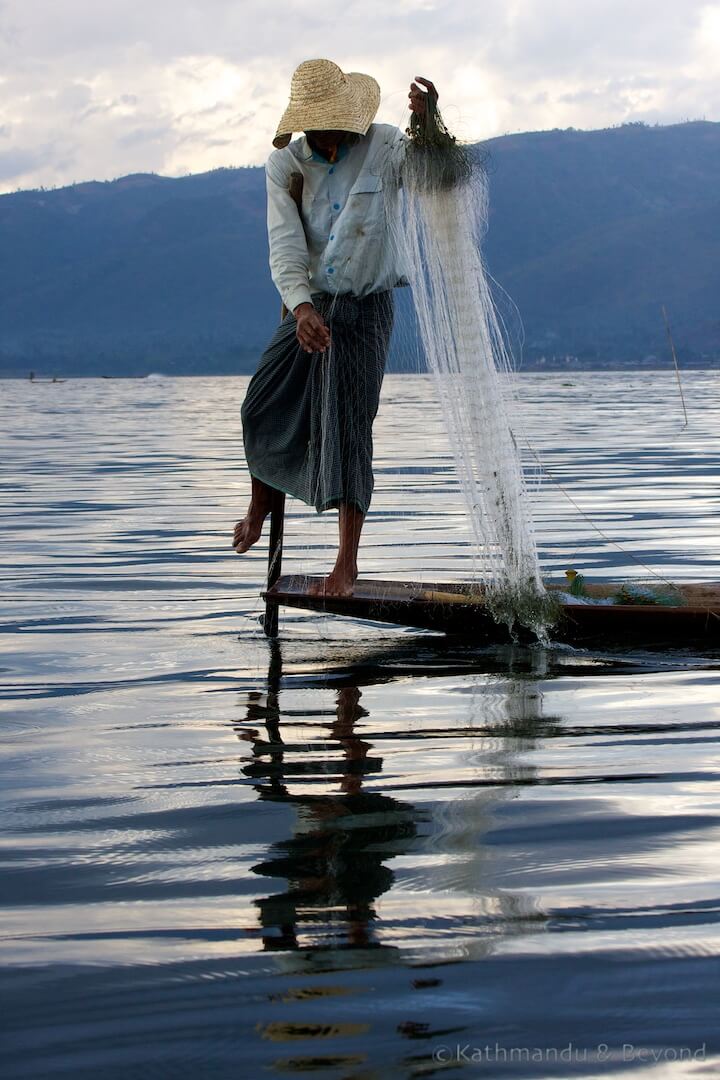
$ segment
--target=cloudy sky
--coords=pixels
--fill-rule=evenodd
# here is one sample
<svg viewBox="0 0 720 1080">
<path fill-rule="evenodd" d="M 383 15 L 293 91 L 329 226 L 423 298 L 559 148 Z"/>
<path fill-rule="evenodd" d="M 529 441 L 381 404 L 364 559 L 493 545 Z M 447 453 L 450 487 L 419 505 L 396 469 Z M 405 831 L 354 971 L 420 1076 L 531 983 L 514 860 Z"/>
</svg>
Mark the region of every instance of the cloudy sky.
<svg viewBox="0 0 720 1080">
<path fill-rule="evenodd" d="M 304 59 L 327 55 L 346 69 L 372 73 L 382 85 L 383 99 L 378 119 L 405 125 L 407 85 L 415 74 L 434 79 L 446 118 L 457 134 L 471 141 L 509 132 L 564 127 L 596 128 L 633 120 L 667 123 L 690 118 L 720 119 L 720 2 L 689 0 L 284 0 L 0 0 L 0 192 L 152 171 L 173 176 L 224 166 L 263 163 L 286 100 L 292 69 Z"/>
</svg>

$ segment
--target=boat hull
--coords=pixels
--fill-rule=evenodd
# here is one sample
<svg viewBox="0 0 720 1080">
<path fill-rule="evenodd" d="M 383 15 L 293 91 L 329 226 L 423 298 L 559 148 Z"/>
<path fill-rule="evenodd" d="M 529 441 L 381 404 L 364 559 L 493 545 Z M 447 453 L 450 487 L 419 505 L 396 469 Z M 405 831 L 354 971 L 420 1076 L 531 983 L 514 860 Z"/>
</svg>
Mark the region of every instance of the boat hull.
<svg viewBox="0 0 720 1080">
<path fill-rule="evenodd" d="M 462 584 L 359 580 L 351 597 L 334 597 L 310 594 L 309 590 L 323 579 L 304 576 L 284 576 L 263 596 L 268 603 L 460 636 L 487 644 L 535 641 L 533 633 L 520 628 L 512 635 L 507 626 L 495 622 L 482 601 L 476 586 Z M 626 645 L 680 647 L 720 645 L 720 586 L 712 584 L 678 586 L 683 606 L 667 606 L 656 604 L 560 604 L 561 616 L 551 634 L 553 642 L 585 647 Z M 616 586 L 591 586 L 587 591 L 599 600 L 617 590 Z M 563 587 L 550 585 L 550 590 Z"/>
</svg>

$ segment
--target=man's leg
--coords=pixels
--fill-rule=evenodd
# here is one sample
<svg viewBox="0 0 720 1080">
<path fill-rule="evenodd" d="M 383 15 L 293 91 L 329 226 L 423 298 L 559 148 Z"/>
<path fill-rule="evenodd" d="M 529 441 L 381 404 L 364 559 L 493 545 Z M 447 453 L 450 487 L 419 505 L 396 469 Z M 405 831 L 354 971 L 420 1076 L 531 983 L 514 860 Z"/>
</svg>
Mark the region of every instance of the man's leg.
<svg viewBox="0 0 720 1080">
<path fill-rule="evenodd" d="M 336 410 L 337 446 L 334 454 L 328 454 L 328 461 L 339 462 L 339 486 L 341 502 L 339 508 L 339 548 L 334 568 L 328 576 L 311 591 L 316 595 L 351 596 L 357 577 L 357 556 L 361 533 L 373 490 L 372 458 L 373 454 L 372 428 L 378 407 L 393 318 L 393 297 L 391 291 L 355 300 L 337 301 L 333 331 L 335 346 L 332 369 L 333 382 L 329 396 Z"/>
<path fill-rule="evenodd" d="M 341 504 L 339 508 L 339 549 L 334 568 L 328 576 L 309 590 L 312 595 L 343 596 L 351 596 L 358 575 L 357 558 L 360 538 L 365 516 L 355 505 Z"/>
<path fill-rule="evenodd" d="M 273 489 L 253 476 L 252 479 L 251 500 L 245 517 L 235 525 L 233 540 L 233 546 L 236 552 L 240 554 L 245 552 L 260 538 L 264 522 L 271 509 Z"/>
<path fill-rule="evenodd" d="M 304 484 L 302 465 L 308 437 L 309 415 L 308 379 L 311 363 L 296 339 L 296 320 L 289 314 L 275 332 L 262 356 L 257 370 L 250 381 L 241 412 L 245 455 L 252 482 L 251 500 L 246 516 L 234 526 L 233 547 L 238 554 L 244 553 L 260 538 L 264 522 L 270 511 L 275 490 L 292 491 L 295 496 L 303 498 Z M 277 476 L 276 489 L 259 480 L 253 473 L 254 467 L 272 480 Z M 298 469 L 288 471 L 288 460 L 296 463 Z"/>
</svg>

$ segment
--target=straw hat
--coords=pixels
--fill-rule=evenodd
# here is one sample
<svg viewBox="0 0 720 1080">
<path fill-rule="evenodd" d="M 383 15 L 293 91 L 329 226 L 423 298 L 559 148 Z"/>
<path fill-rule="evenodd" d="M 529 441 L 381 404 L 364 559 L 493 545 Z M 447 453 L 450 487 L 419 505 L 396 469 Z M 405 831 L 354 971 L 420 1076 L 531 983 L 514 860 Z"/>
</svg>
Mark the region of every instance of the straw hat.
<svg viewBox="0 0 720 1080">
<path fill-rule="evenodd" d="M 345 73 L 332 61 L 323 59 L 305 61 L 296 69 L 292 77 L 290 102 L 279 124 L 273 144 L 278 149 L 287 146 L 294 132 L 312 130 L 342 130 L 364 135 L 370 127 L 380 103 L 380 86 L 371 76 L 358 73 Z"/>
</svg>

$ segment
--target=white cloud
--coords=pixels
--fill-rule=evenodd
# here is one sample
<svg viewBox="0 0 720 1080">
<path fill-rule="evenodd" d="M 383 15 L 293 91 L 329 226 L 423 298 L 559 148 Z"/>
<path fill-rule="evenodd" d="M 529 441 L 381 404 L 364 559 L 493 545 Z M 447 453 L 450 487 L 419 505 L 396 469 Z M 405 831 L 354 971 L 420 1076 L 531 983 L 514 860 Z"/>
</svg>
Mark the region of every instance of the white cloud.
<svg viewBox="0 0 720 1080">
<path fill-rule="evenodd" d="M 286 100 L 291 72 L 300 60 L 319 55 L 330 56 L 347 69 L 372 72 L 384 90 L 379 119 L 404 125 L 408 83 L 417 73 L 435 79 L 447 119 L 461 137 L 478 140 L 505 132 L 553 127 L 597 127 L 637 118 L 665 122 L 700 116 L 720 120 L 720 4 L 689 0 L 513 0 L 392 0 L 352 0 L 338 8 L 337 0 L 294 0 L 273 6 L 259 0 L 105 0 L 67 0 L 53 6 L 34 0 L 0 0 L 0 190 L 109 178 L 136 171 L 157 171 L 171 176 L 226 165 L 262 163 Z"/>
</svg>

